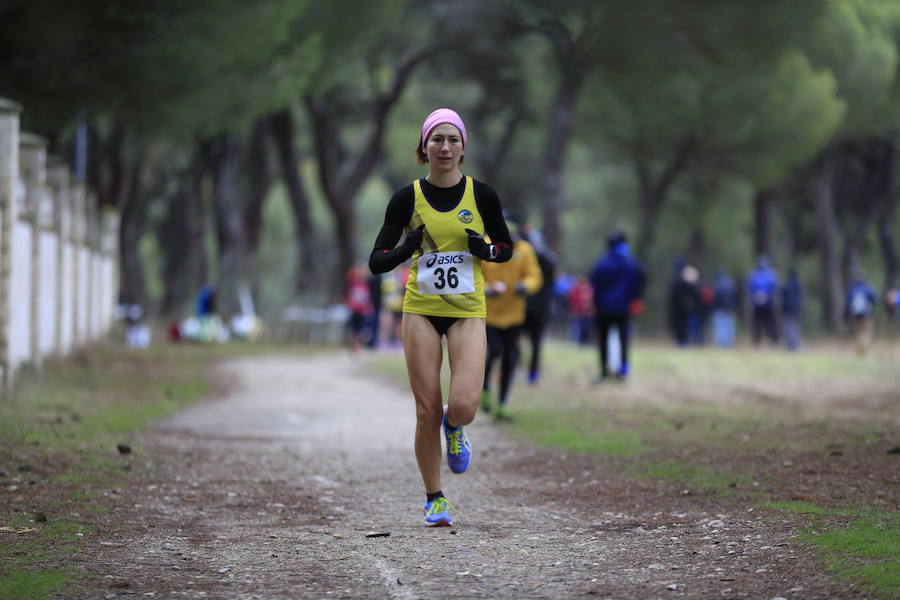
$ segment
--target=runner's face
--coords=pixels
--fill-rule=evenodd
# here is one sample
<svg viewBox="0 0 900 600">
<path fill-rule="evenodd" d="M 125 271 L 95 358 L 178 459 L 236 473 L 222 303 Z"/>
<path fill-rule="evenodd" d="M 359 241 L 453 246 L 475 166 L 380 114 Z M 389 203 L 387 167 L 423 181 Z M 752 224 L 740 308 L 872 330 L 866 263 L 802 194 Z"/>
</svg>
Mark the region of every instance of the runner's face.
<svg viewBox="0 0 900 600">
<path fill-rule="evenodd" d="M 458 169 L 460 159 L 464 153 L 462 138 L 458 129 L 453 125 L 445 123 L 437 126 L 431 132 L 426 147 L 426 152 L 431 169 L 442 172 L 448 172 Z"/>
</svg>

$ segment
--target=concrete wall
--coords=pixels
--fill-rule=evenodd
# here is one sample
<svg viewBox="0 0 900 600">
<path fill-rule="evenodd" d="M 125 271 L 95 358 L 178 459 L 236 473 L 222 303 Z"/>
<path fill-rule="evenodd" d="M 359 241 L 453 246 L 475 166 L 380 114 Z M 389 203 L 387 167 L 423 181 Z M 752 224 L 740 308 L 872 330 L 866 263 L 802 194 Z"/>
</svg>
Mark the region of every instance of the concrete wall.
<svg viewBox="0 0 900 600">
<path fill-rule="evenodd" d="M 19 131 L 19 118 L 22 106 L 0 97 L 0 375 L 3 392 L 9 389 L 18 370 L 26 364 L 38 368 L 46 357 L 63 355 L 105 336 L 112 328 L 118 280 L 118 216 L 115 212 L 98 213 L 95 202 L 81 183 L 75 182 L 62 160 L 47 155 L 47 141 L 38 136 Z"/>
</svg>

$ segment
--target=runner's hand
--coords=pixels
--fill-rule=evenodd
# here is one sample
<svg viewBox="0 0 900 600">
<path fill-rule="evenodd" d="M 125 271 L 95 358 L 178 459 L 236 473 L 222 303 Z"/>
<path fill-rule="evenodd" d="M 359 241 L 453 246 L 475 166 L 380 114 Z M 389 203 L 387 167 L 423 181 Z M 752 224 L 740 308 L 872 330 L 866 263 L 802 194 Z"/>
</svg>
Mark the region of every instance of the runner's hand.
<svg viewBox="0 0 900 600">
<path fill-rule="evenodd" d="M 498 280 L 486 285 L 485 288 L 485 293 L 487 297 L 492 298 L 497 297 L 501 295 L 505 292 L 506 288 L 505 284 L 501 281 Z"/>
<path fill-rule="evenodd" d="M 475 256 L 483 260 L 491 260 L 497 257 L 497 252 L 496 246 L 486 243 L 483 236 L 475 231 L 470 229 L 464 229 L 468 236 L 468 241 L 469 251 Z"/>
<path fill-rule="evenodd" d="M 406 236 L 402 246 L 404 253 L 410 256 L 420 247 L 423 241 L 425 225 L 423 224 L 417 228 L 406 232 Z"/>
</svg>

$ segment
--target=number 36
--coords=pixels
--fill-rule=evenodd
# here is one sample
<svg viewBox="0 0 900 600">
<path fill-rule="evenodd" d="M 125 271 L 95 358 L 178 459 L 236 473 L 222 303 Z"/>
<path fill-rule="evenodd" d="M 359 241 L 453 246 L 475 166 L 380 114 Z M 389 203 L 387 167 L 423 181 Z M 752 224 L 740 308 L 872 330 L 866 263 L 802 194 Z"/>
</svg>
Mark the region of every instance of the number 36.
<svg viewBox="0 0 900 600">
<path fill-rule="evenodd" d="M 444 269 L 439 267 L 434 271 L 437 281 L 435 284 L 435 288 L 440 289 L 444 289 L 445 287 L 456 288 L 459 283 L 456 267 L 450 267 L 446 272 L 446 280 L 445 277 L 445 273 Z"/>
</svg>

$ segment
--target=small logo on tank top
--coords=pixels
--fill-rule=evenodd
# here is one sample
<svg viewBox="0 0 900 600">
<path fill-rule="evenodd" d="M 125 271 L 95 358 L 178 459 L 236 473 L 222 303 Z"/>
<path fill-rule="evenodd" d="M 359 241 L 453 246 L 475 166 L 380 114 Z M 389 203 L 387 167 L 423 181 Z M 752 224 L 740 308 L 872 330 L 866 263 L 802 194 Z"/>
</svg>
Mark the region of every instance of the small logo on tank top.
<svg viewBox="0 0 900 600">
<path fill-rule="evenodd" d="M 473 213 L 467 209 L 463 209 L 458 212 L 458 217 L 461 222 L 465 224 L 469 224 L 473 221 L 474 217 Z"/>
</svg>

